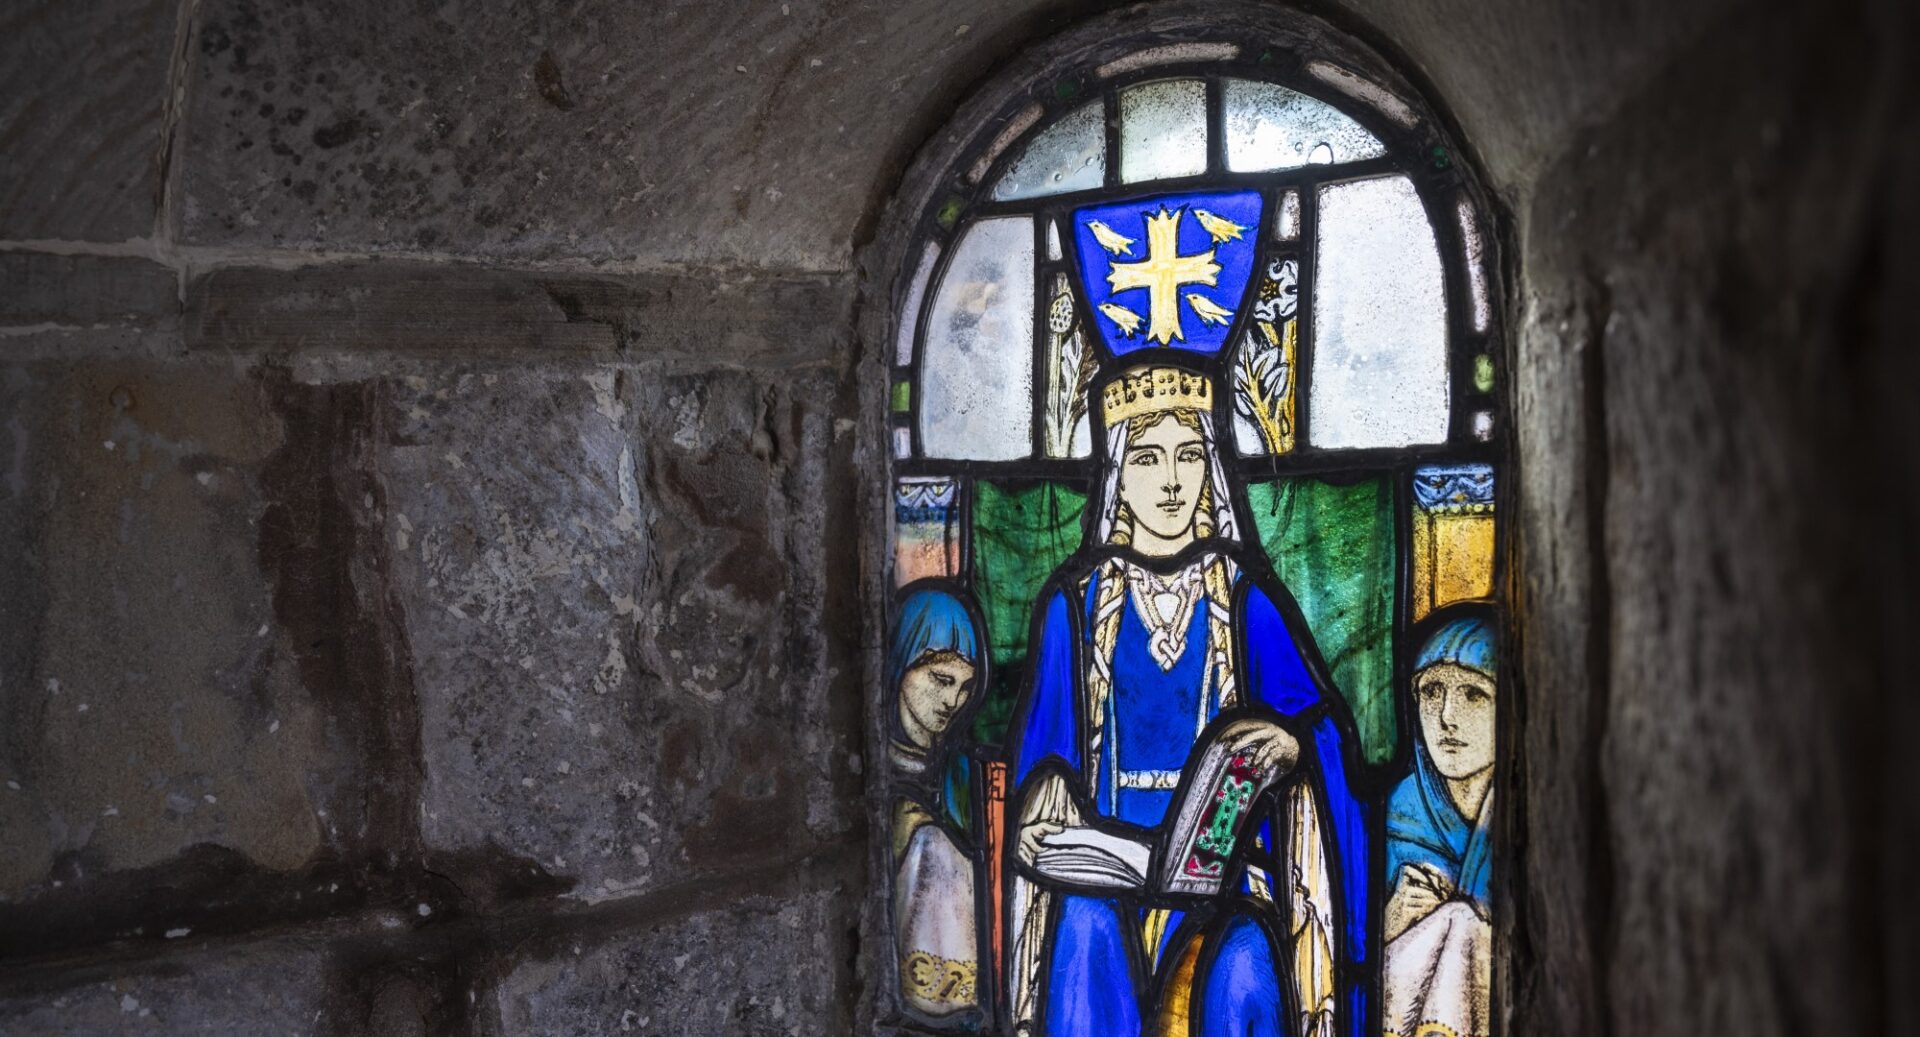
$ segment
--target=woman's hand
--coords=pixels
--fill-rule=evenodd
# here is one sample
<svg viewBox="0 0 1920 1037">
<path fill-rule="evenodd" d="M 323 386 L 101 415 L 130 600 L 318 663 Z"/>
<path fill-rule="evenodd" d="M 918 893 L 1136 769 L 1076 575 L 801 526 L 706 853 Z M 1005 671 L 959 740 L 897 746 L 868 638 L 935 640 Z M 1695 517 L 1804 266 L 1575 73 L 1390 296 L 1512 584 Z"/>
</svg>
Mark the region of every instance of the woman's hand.
<svg viewBox="0 0 1920 1037">
<path fill-rule="evenodd" d="M 1220 737 L 1226 749 L 1234 753 L 1250 751 L 1252 765 L 1261 769 L 1274 768 L 1276 775 L 1290 772 L 1299 759 L 1299 743 L 1290 733 L 1271 721 L 1248 717 L 1229 724 Z"/>
<path fill-rule="evenodd" d="M 1410 862 L 1401 868 L 1394 890 L 1387 905 L 1384 930 L 1384 942 L 1389 942 L 1430 914 L 1456 895 L 1455 886 L 1444 873 L 1429 865 Z"/>
<path fill-rule="evenodd" d="M 1029 865 L 1034 864 L 1042 839 L 1070 827 L 1079 826 L 1082 822 L 1065 777 L 1056 771 L 1043 774 L 1031 788 L 1023 805 L 1017 845 L 1021 859 Z"/>
</svg>

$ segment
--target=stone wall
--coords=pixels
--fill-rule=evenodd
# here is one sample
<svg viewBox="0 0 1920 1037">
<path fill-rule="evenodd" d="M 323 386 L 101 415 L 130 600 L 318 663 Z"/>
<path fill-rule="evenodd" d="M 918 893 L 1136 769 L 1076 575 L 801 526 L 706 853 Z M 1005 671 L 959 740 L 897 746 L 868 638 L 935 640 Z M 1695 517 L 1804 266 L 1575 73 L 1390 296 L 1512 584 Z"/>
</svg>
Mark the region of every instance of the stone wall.
<svg viewBox="0 0 1920 1037">
<path fill-rule="evenodd" d="M 1110 5 L 1071 2 L 354 4 L 336 0 L 25 0 L 0 19 L 0 1034 L 830 1034 L 869 1029 L 865 680 L 877 638 L 872 529 L 880 468 L 876 326 L 898 237 L 885 208 L 905 166 L 980 79 L 1047 34 Z M 1912 816 L 1898 765 L 1916 714 L 1903 649 L 1917 618 L 1915 362 L 1901 325 L 1919 229 L 1910 17 L 1893 6 L 1794 5 L 1351 0 L 1322 13 L 1394 55 L 1452 117 L 1501 206 L 1523 503 L 1515 594 L 1527 627 L 1522 752 L 1513 771 L 1512 1033 L 1902 1033 L 1913 1028 Z"/>
</svg>

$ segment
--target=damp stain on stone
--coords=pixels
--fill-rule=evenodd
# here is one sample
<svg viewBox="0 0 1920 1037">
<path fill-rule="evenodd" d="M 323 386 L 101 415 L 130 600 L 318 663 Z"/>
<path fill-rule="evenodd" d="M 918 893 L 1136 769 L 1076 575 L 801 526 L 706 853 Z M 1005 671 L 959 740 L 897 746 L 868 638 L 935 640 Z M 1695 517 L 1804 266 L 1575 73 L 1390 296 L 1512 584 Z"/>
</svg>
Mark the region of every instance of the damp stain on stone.
<svg viewBox="0 0 1920 1037">
<path fill-rule="evenodd" d="M 361 120 L 356 116 L 345 116 L 328 125 L 316 128 L 311 138 L 314 145 L 323 149 L 332 149 L 345 145 L 359 136 L 363 128 Z"/>
<path fill-rule="evenodd" d="M 533 75 L 536 88 L 543 99 L 557 110 L 570 111 L 575 107 L 576 102 L 566 88 L 560 66 L 550 50 L 543 50 L 534 66 Z"/>
</svg>

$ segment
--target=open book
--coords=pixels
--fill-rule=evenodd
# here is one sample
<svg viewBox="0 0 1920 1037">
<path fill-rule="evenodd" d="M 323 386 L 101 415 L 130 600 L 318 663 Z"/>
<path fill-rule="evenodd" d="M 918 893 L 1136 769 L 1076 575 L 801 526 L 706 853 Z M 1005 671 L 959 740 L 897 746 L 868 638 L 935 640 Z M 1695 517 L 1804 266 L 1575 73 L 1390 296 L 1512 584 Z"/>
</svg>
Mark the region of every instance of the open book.
<svg viewBox="0 0 1920 1037">
<path fill-rule="evenodd" d="M 1042 840 L 1035 861 L 1035 869 L 1047 877 L 1070 884 L 1119 890 L 1142 890 L 1145 886 L 1151 858 L 1151 847 L 1146 841 L 1089 827 L 1076 827 L 1049 835 Z"/>
<path fill-rule="evenodd" d="M 1073 827 L 1044 838 L 1033 863 L 1039 874 L 1067 885 L 1124 891 L 1209 895 L 1216 893 L 1225 877 L 1226 866 L 1248 825 L 1252 805 L 1277 777 L 1273 768 L 1254 768 L 1248 752 L 1230 753 L 1217 737 L 1191 759 L 1181 785 L 1183 793 L 1171 812 L 1165 850 L 1155 870 L 1152 834 L 1127 834 L 1090 827 Z"/>
</svg>

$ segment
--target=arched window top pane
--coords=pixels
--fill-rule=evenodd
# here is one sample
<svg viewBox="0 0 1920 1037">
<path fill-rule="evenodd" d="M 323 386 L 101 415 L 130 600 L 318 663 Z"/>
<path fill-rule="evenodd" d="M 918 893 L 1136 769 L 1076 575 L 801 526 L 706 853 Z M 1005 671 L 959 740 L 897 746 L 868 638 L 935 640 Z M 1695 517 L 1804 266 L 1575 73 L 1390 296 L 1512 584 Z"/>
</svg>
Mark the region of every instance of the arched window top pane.
<svg viewBox="0 0 1920 1037">
<path fill-rule="evenodd" d="M 967 228 L 954 250 L 928 314 L 926 348 L 921 385 L 921 436 L 925 453 L 932 457 L 1001 460 L 1028 457 L 1030 449 L 1034 308 L 1034 227 L 1031 217 L 1002 217 L 983 220 Z"/>
<path fill-rule="evenodd" d="M 1197 175 L 1207 171 L 1208 130 L 1206 84 L 1198 78 L 1145 82 L 1122 90 L 1119 95 L 1120 143 L 1119 179 L 1125 184 Z"/>
<path fill-rule="evenodd" d="M 1323 101 L 1276 84 L 1229 78 L 1223 85 L 1227 168 L 1234 172 L 1256 172 L 1294 168 L 1309 164 L 1338 164 L 1382 157 L 1387 152 L 1383 143 L 1350 116 Z"/>
<path fill-rule="evenodd" d="M 1313 445 L 1325 448 L 1393 447 L 1445 442 L 1449 427 L 1446 313 L 1441 264 L 1431 223 L 1410 181 L 1402 175 L 1322 185 L 1318 191 L 1317 282 L 1314 295 L 1315 347 L 1310 398 Z"/>
<path fill-rule="evenodd" d="M 997 200 L 1016 200 L 1097 188 L 1104 183 L 1106 168 L 1106 132 L 1103 106 L 1097 102 L 1081 106 L 1037 134 L 1009 166 L 993 189 L 992 197 Z"/>
</svg>

